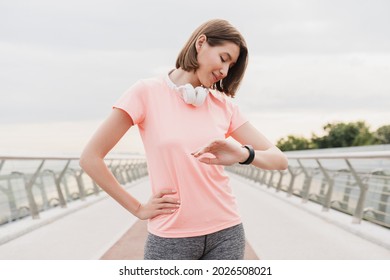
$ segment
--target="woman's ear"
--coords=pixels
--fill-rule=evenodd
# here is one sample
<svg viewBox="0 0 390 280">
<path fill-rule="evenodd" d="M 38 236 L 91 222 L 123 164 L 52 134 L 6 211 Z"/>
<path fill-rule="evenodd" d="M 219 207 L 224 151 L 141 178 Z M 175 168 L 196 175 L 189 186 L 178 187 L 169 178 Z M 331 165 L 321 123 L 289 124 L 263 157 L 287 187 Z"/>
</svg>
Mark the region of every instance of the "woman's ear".
<svg viewBox="0 0 390 280">
<path fill-rule="evenodd" d="M 200 49 L 204 44 L 205 43 L 207 42 L 207 36 L 204 34 L 203 34 L 199 36 L 196 41 L 196 49 L 198 53 Z"/>
</svg>

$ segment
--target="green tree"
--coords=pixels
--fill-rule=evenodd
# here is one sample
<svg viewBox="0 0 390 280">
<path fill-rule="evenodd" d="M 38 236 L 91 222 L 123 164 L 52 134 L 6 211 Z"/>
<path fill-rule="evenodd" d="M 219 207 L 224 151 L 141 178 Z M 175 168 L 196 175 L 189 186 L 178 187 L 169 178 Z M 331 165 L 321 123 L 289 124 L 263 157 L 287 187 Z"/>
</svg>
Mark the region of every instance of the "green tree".
<svg viewBox="0 0 390 280">
<path fill-rule="evenodd" d="M 327 135 L 320 137 L 314 134 L 312 134 L 311 141 L 311 146 L 315 149 L 319 149 L 328 148 L 330 147 L 329 138 Z"/>
<path fill-rule="evenodd" d="M 326 132 L 325 136 L 320 137 L 313 135 L 312 139 L 313 147 L 318 148 L 346 147 L 355 146 L 371 145 L 375 143 L 375 139 L 372 134 L 368 125 L 363 121 L 357 121 L 359 122 L 341 123 L 330 123 L 326 124 L 323 128 Z"/>
<path fill-rule="evenodd" d="M 309 140 L 302 137 L 292 136 L 294 135 L 290 135 L 286 137 L 288 138 L 282 138 L 278 140 L 276 146 L 283 151 L 302 150 L 309 149 L 310 147 L 310 142 Z"/>
<path fill-rule="evenodd" d="M 374 137 L 375 139 L 375 143 L 378 144 L 390 144 L 390 125 L 385 125 L 380 127 L 374 132 L 373 138 Z"/>
<path fill-rule="evenodd" d="M 361 122 L 352 123 L 350 124 L 355 124 L 358 129 L 358 133 L 354 140 L 352 144 L 352 146 L 362 146 L 371 145 L 375 144 L 375 139 L 373 133 L 370 132 L 370 127 L 363 121 L 359 121 Z"/>
<path fill-rule="evenodd" d="M 323 126 L 324 132 L 325 132 L 323 136 L 312 135 L 311 139 L 290 135 L 285 138 L 280 138 L 277 142 L 276 146 L 280 148 L 283 151 L 301 150 L 310 149 L 318 149 L 340 147 L 362 146 L 366 145 L 383 144 L 390 144 L 390 125 L 385 125 L 379 128 L 374 132 L 370 132 L 370 127 L 363 121 L 356 121 L 358 122 L 340 123 L 342 122 L 329 123 Z"/>
</svg>

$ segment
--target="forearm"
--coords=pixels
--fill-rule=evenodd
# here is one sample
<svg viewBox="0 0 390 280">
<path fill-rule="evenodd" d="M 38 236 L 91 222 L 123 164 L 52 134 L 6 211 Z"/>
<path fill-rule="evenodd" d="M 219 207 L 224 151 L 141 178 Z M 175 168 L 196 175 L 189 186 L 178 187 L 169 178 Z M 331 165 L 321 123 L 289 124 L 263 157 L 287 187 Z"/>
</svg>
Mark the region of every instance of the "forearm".
<svg viewBox="0 0 390 280">
<path fill-rule="evenodd" d="M 243 145 L 252 145 L 255 152 L 255 157 L 252 163 L 256 167 L 269 170 L 283 170 L 287 169 L 288 165 L 287 157 L 275 146 L 259 131 L 249 122 L 246 122 L 232 133 L 231 135 L 235 140 Z M 239 154 L 242 154 L 237 157 L 235 162 L 245 162 L 248 158 L 250 154 L 246 148 L 241 148 Z"/>
<path fill-rule="evenodd" d="M 255 150 L 255 157 L 252 163 L 252 165 L 253 165 L 259 168 L 269 170 L 283 170 L 287 169 L 288 165 L 287 157 L 277 148 L 273 147 L 267 150 Z"/>
<path fill-rule="evenodd" d="M 104 160 L 96 156 L 83 156 L 80 160 L 80 165 L 87 174 L 107 193 L 120 204 L 126 209 L 134 215 L 135 215 L 140 205 L 140 202 L 132 196 L 123 188 L 110 171 L 104 162 Z"/>
</svg>

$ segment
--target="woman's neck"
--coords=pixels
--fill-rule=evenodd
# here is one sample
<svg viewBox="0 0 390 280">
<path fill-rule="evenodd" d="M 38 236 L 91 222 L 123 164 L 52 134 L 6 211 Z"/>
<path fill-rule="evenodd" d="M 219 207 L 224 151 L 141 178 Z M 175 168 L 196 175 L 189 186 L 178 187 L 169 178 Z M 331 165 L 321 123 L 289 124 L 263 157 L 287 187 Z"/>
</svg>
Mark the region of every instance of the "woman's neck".
<svg viewBox="0 0 390 280">
<path fill-rule="evenodd" d="M 178 86 L 184 85 L 188 83 L 189 83 L 194 87 L 200 86 L 201 84 L 197 77 L 197 75 L 193 72 L 184 71 L 183 69 L 179 68 L 178 69 L 174 69 L 169 75 L 169 77 L 174 84 Z"/>
</svg>

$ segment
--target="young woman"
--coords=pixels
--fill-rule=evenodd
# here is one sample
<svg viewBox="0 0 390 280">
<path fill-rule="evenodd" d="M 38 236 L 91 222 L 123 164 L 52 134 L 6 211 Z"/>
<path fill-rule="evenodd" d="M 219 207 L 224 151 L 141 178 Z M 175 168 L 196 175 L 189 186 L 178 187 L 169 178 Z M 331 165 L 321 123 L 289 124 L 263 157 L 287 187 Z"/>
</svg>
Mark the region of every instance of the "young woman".
<svg viewBox="0 0 390 280">
<path fill-rule="evenodd" d="M 227 20 L 209 20 L 195 30 L 177 58 L 175 69 L 160 77 L 141 80 L 133 85 L 114 105 L 112 113 L 96 132 L 85 148 L 81 156 L 80 165 L 97 184 L 131 213 L 142 220 L 148 219 L 148 237 L 145 246 L 145 259 L 243 259 L 245 240 L 244 232 L 234 196 L 229 185 L 229 179 L 224 170 L 224 166 L 237 163 L 250 164 L 263 169 L 287 169 L 287 160 L 283 153 L 262 135 L 242 114 L 236 105 L 230 101 L 228 97 L 234 97 L 242 79 L 247 65 L 247 46 L 242 36 Z M 105 165 L 103 159 L 132 125 L 138 125 L 145 149 L 153 195 L 147 203 L 142 204 L 122 188 L 118 182 Z M 241 144 L 224 140 L 230 136 Z"/>
</svg>

